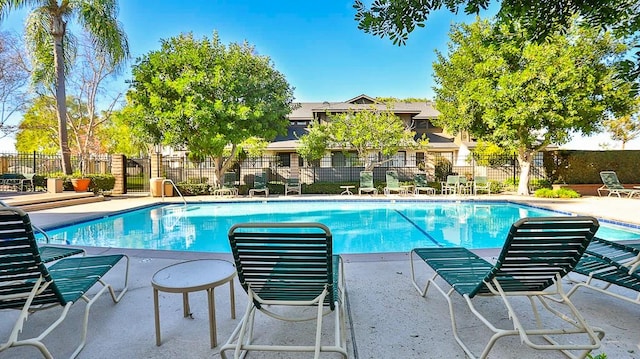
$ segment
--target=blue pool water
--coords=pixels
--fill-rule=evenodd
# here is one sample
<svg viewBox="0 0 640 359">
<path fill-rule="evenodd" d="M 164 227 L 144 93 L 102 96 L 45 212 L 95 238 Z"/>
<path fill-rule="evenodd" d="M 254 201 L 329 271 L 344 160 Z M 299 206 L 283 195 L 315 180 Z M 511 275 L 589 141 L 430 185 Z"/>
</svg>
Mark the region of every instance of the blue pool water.
<svg viewBox="0 0 640 359">
<path fill-rule="evenodd" d="M 563 215 L 559 213 L 506 202 L 459 202 L 327 201 L 301 201 L 297 202 L 268 202 L 216 203 L 154 206 L 48 231 L 53 243 L 89 246 L 211 252 L 230 252 L 227 236 L 228 229 L 234 224 L 242 222 L 322 222 L 331 229 L 334 239 L 334 252 L 339 253 L 407 252 L 416 247 L 443 246 L 462 246 L 472 249 L 502 247 L 511 224 L 524 217 Z M 612 240 L 640 239 L 640 230 L 601 223 L 597 236 Z"/>
</svg>

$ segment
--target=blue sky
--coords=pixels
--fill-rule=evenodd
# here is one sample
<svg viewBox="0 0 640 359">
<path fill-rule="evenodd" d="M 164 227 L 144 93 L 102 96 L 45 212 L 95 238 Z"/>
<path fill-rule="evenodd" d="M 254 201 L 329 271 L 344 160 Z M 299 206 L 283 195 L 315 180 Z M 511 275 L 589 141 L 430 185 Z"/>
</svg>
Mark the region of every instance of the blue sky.
<svg viewBox="0 0 640 359">
<path fill-rule="evenodd" d="M 435 59 L 435 49 L 446 53 L 449 28 L 453 22 L 472 22 L 475 17 L 462 14 L 455 15 L 443 10 L 431 14 L 425 28 L 418 28 L 411 34 L 406 46 L 396 46 L 387 38 L 382 39 L 358 30 L 354 17 L 353 0 L 300 1 L 286 0 L 263 1 L 253 0 L 181 1 L 157 0 L 120 0 L 119 18 L 128 37 L 132 58 L 129 65 L 133 64 L 136 58 L 160 47 L 160 41 L 191 31 L 197 37 L 211 37 L 216 30 L 224 43 L 249 41 L 259 53 L 270 57 L 276 69 L 283 73 L 293 87 L 296 100 L 305 102 L 343 101 L 364 93 L 371 96 L 407 98 L 433 98 L 432 64 Z M 0 25 L 0 30 L 22 31 L 25 11 L 11 13 Z M 116 91 L 126 91 L 125 80 L 130 77 L 130 65 L 123 74 L 109 85 Z M 596 150 L 598 143 L 607 141 L 606 135 L 603 140 L 589 140 L 587 145 Z M 481 16 L 491 16 L 498 10 L 495 6 Z"/>
</svg>

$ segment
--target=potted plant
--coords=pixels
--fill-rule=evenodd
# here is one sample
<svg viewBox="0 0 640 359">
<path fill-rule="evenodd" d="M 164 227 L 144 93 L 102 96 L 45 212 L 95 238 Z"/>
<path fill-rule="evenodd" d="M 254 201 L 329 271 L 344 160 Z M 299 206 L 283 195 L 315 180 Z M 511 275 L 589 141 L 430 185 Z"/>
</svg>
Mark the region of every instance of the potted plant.
<svg viewBox="0 0 640 359">
<path fill-rule="evenodd" d="M 71 179 L 71 183 L 73 187 L 73 189 L 77 192 L 88 192 L 91 181 L 91 178 L 87 177 L 86 177 L 81 173 L 77 173 L 79 174 L 74 174 Z"/>
</svg>

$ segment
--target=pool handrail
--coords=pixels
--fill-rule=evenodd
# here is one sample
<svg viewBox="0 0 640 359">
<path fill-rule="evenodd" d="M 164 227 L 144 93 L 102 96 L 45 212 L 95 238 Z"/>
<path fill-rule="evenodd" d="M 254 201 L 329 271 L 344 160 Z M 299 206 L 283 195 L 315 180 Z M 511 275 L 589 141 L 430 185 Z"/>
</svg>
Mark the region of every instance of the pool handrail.
<svg viewBox="0 0 640 359">
<path fill-rule="evenodd" d="M 165 189 L 164 184 L 166 183 L 170 183 L 176 191 L 183 201 L 186 206 L 187 204 L 186 200 L 183 196 L 175 184 L 171 179 L 163 179 L 162 182 L 161 189 L 162 195 L 162 199 L 164 202 L 165 194 Z"/>
</svg>

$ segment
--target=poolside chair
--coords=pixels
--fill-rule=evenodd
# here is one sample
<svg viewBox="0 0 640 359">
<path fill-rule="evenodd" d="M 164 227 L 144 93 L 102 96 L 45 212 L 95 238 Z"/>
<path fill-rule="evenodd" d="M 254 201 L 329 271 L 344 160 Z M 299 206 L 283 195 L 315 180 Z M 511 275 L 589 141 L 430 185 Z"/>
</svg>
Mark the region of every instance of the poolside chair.
<svg viewBox="0 0 640 359">
<path fill-rule="evenodd" d="M 300 183 L 298 178 L 291 178 L 287 180 L 285 184 L 285 196 L 289 194 L 290 193 L 294 193 L 301 194 L 301 183 Z"/>
<path fill-rule="evenodd" d="M 640 249 L 630 246 L 624 245 L 599 238 L 594 237 L 585 254 L 581 259 L 574 271 L 575 272 L 586 276 L 586 280 L 579 281 L 574 278 L 569 278 L 577 284 L 566 294 L 570 296 L 580 288 L 584 287 L 636 304 L 640 304 L 640 273 L 638 269 L 640 266 Z M 610 285 L 615 285 L 621 287 L 637 292 L 636 296 L 626 296 L 617 291 L 610 290 Z M 604 285 L 599 284 L 598 281 L 604 282 Z"/>
<path fill-rule="evenodd" d="M 84 249 L 64 246 L 43 245 L 38 247 L 40 256 L 42 261 L 46 263 L 58 260 L 64 258 L 81 254 L 84 256 L 86 253 Z M 39 227 L 32 223 L 31 225 L 34 231 L 42 234 L 45 238 L 47 244 L 51 241 L 47 233 Z M 0 200 L 0 207 L 11 207 L 4 202 L 5 201 Z"/>
<path fill-rule="evenodd" d="M 388 170 L 390 171 L 386 171 L 386 185 L 384 188 L 384 194 L 387 195 L 391 194 L 393 192 L 400 194 L 406 194 L 407 190 L 401 187 L 399 183 L 398 175 L 397 171 L 393 170 Z"/>
<path fill-rule="evenodd" d="M 604 333 L 601 329 L 589 326 L 564 292 L 561 279 L 575 267 L 598 228 L 598 221 L 592 217 L 539 217 L 521 219 L 512 225 L 496 264 L 491 264 L 465 248 L 418 248 L 411 251 L 411 273 L 413 285 L 424 298 L 431 284 L 447 299 L 455 339 L 469 357 L 474 357 L 471 350 L 460 338 L 454 314 L 455 307 L 451 297 L 457 291 L 464 299 L 472 312 L 494 333 L 479 357 L 486 358 L 498 338 L 514 335 L 531 348 L 545 350 L 559 350 L 571 357 L 574 351 L 580 351 L 577 357 L 584 358 L 590 350 L 598 348 Z M 501 298 L 513 324 L 512 328 L 501 329 L 494 326 L 473 304 L 475 296 L 493 296 Z M 525 296 L 529 299 L 536 323 L 535 328 L 527 328 L 523 322 L 522 310 L 513 308 L 510 297 Z M 416 281 L 414 260 L 421 259 L 436 272 L 421 288 Z M 535 298 L 555 317 L 553 321 L 542 320 L 535 303 Z M 450 284 L 447 290 L 436 283 L 437 276 Z M 532 337 L 542 337 L 549 343 L 532 342 Z M 563 319 L 567 324 L 552 327 L 559 319 Z M 558 308 L 561 304 L 571 313 L 563 313 Z M 556 337 L 564 336 L 570 340 L 557 342 Z"/>
<path fill-rule="evenodd" d="M 441 193 L 444 194 L 454 194 L 458 193 L 460 185 L 460 176 L 456 175 L 448 175 L 447 178 L 446 182 L 441 182 Z"/>
<path fill-rule="evenodd" d="M 221 358 L 226 358 L 226 351 L 234 349 L 234 358 L 239 358 L 251 351 L 304 352 L 314 352 L 314 358 L 318 358 L 321 352 L 335 352 L 347 359 L 346 342 L 345 290 L 342 263 L 340 257 L 332 254 L 332 235 L 327 227 L 319 223 L 246 223 L 234 225 L 229 231 L 229 238 L 238 276 L 240 283 L 249 296 L 248 305 L 245 314 L 227 342 L 220 349 Z M 316 320 L 315 345 L 271 345 L 254 343 L 254 318 L 257 311 L 276 319 L 286 321 L 298 321 Z M 323 316 L 334 312 L 334 344 L 324 346 L 321 339 Z M 307 307 L 316 308 L 315 315 L 299 314 L 291 316 L 291 307 Z M 267 328 L 274 328 L 273 324 Z"/>
<path fill-rule="evenodd" d="M 598 195 L 601 196 L 604 191 L 608 192 L 608 196 L 614 194 L 621 198 L 621 194 L 625 194 L 629 197 L 633 197 L 635 195 L 640 195 L 640 190 L 634 189 L 630 189 L 626 188 L 622 185 L 618 179 L 616 172 L 612 171 L 603 171 L 599 173 L 603 183 L 603 185 L 597 189 Z"/>
<path fill-rule="evenodd" d="M 473 186 L 473 194 L 478 194 L 479 191 L 483 191 L 490 195 L 491 193 L 491 184 L 486 176 L 476 176 L 474 177 Z"/>
<path fill-rule="evenodd" d="M 414 189 L 414 194 L 420 194 L 420 192 L 424 192 L 427 194 L 435 194 L 436 192 L 435 188 L 429 186 L 427 179 L 425 174 L 417 173 L 414 177 L 415 188 Z"/>
<path fill-rule="evenodd" d="M 473 188 L 473 183 L 468 181 L 466 177 L 467 176 L 459 176 L 458 191 L 459 194 L 472 194 Z"/>
<path fill-rule="evenodd" d="M 253 197 L 256 193 L 264 193 L 266 198 L 267 197 L 269 196 L 269 189 L 267 184 L 266 175 L 265 173 L 261 173 L 259 174 L 255 174 L 254 179 L 254 184 L 253 188 L 249 190 L 249 197 Z"/>
<path fill-rule="evenodd" d="M 223 195 L 238 196 L 238 190 L 235 186 L 236 176 L 236 172 L 226 172 L 223 177 L 223 183 L 221 187 L 214 190 L 214 195 Z"/>
<path fill-rule="evenodd" d="M 358 191 L 359 196 L 363 193 L 372 193 L 373 195 L 377 195 L 378 191 L 374 186 L 373 176 L 373 172 L 371 171 L 361 171 L 360 174 L 360 185 Z"/>
<path fill-rule="evenodd" d="M 71 356 L 76 357 L 86 344 L 86 340 L 90 308 L 100 295 L 108 290 L 114 302 L 118 303 L 127 290 L 129 261 L 126 255 L 110 255 L 90 256 L 60 259 L 49 267 L 45 266 L 40 256 L 39 251 L 28 215 L 20 209 L 8 207 L 0 209 L 0 281 L 0 309 L 19 309 L 20 313 L 7 341 L 0 345 L 0 352 L 16 346 L 34 346 L 47 358 L 52 358 L 51 354 L 43 342 L 44 338 L 54 330 L 65 318 L 72 304 L 80 300 L 86 301 L 81 341 Z M 59 305 L 63 307 L 59 318 L 36 337 L 25 339 L 20 338 L 24 325 L 34 311 L 47 309 Z M 127 259 L 123 289 L 117 297 L 113 288 L 103 280 L 103 276 L 123 259 Z M 91 298 L 85 293 L 98 282 L 103 287 Z"/>
</svg>

